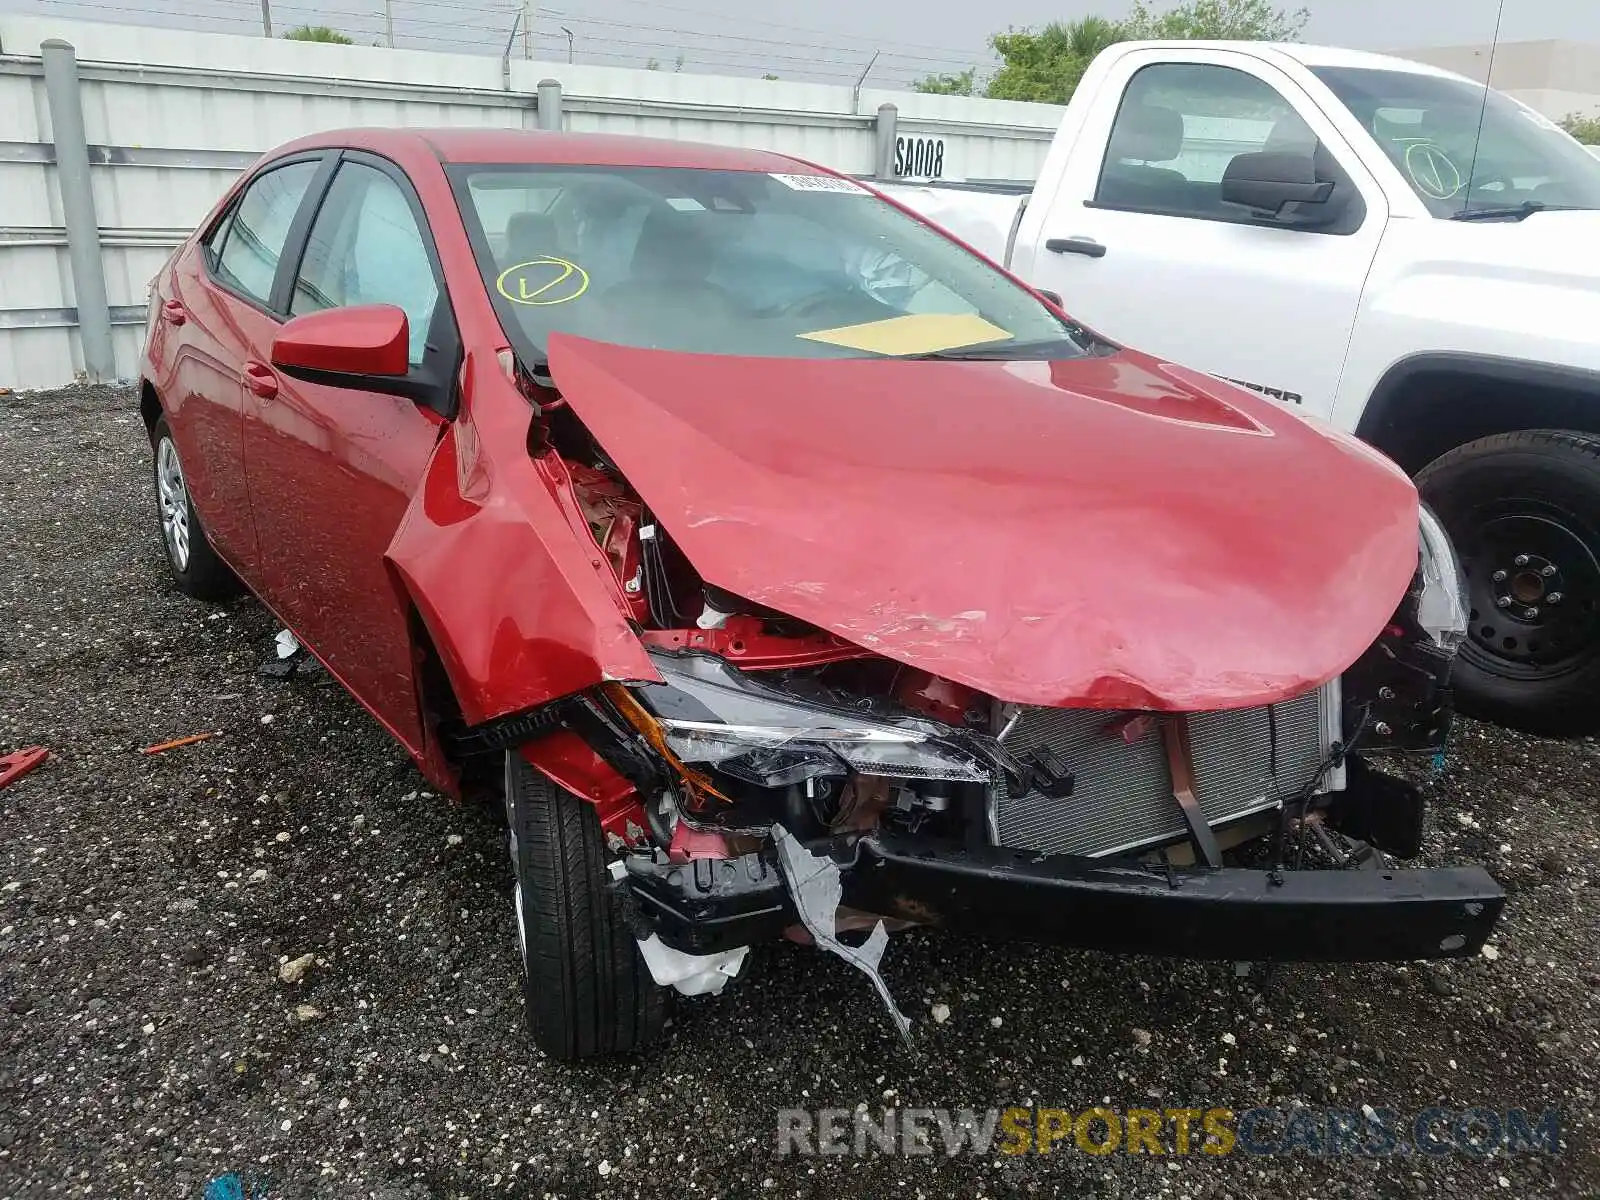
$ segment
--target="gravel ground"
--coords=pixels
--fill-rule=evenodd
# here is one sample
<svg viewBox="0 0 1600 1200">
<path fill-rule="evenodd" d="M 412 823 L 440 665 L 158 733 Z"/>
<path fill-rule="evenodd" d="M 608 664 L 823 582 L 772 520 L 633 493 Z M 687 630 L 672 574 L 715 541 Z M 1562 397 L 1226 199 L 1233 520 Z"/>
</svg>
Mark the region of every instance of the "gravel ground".
<svg viewBox="0 0 1600 1200">
<path fill-rule="evenodd" d="M 901 1051 L 865 982 L 837 960 L 794 946 L 763 947 L 724 996 L 682 1006 L 665 1047 L 646 1059 L 573 1069 L 546 1061 L 523 1037 L 508 867 L 496 814 L 438 799 L 386 736 L 325 676 L 280 683 L 258 676 L 275 624 L 253 601 L 213 611 L 169 587 L 153 530 L 145 440 L 128 391 L 86 388 L 0 397 L 0 751 L 43 742 L 55 758 L 0 796 L 0 1196 L 195 1197 L 225 1171 L 267 1180 L 271 1197 L 485 1197 L 493 1195 L 1219 1196 L 1600 1196 L 1596 1127 L 1600 849 L 1593 789 L 1600 743 L 1550 743 L 1468 724 L 1434 795 L 1427 859 L 1486 862 L 1512 895 L 1490 957 L 1439 966 L 1285 967 L 1260 984 L 1236 981 L 1227 966 L 1160 962 L 908 935 L 890 941 L 889 982 L 918 1023 L 918 1055 Z M 807 1106 L 1286 1106 L 1562 1108 L 1561 1156 L 1370 1160 L 1088 1157 L 1067 1147 L 1049 1156 L 803 1159 L 775 1155 L 776 1109 Z M 137 747 L 210 729 L 222 736 L 152 758 Z M 316 955 L 303 983 L 280 982 L 281 961 Z"/>
</svg>

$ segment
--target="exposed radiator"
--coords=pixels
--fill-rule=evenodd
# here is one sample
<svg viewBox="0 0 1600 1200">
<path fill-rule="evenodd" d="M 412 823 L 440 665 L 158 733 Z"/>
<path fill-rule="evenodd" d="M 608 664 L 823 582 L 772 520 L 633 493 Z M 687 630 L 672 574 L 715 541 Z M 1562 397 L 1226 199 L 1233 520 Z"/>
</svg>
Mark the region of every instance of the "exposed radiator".
<svg viewBox="0 0 1600 1200">
<path fill-rule="evenodd" d="M 1181 838 L 1188 832 L 1173 793 L 1163 740 L 1158 729 L 1129 744 L 1106 728 L 1122 714 L 1101 710 L 1027 708 L 1005 740 L 1016 754 L 1047 745 L 1063 758 L 1075 777 L 1074 795 L 1058 800 L 1033 792 L 1016 798 L 1000 791 L 993 799 L 992 832 L 999 845 L 1056 854 L 1107 855 Z M 1339 730 L 1338 681 L 1299 697 L 1267 707 L 1195 714 L 1188 716 L 1197 798 L 1213 826 L 1271 807 L 1302 789 L 1317 771 Z M 1342 786 L 1342 769 L 1324 780 L 1319 791 Z"/>
</svg>

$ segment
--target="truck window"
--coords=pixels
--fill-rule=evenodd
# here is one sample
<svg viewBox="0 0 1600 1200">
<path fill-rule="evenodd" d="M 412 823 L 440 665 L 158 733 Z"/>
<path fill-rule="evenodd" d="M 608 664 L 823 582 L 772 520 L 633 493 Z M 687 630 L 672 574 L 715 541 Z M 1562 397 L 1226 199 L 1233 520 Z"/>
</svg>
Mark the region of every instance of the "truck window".
<svg viewBox="0 0 1600 1200">
<path fill-rule="evenodd" d="M 1113 124 L 1093 203 L 1100 207 L 1221 221 L 1251 223 L 1257 219 L 1247 210 L 1221 201 L 1221 183 L 1229 162 L 1238 154 L 1267 152 L 1307 154 L 1316 160 L 1318 176 L 1353 187 L 1307 124 L 1281 94 L 1266 82 L 1241 70 L 1213 65 L 1168 63 L 1141 68 L 1128 83 Z"/>
<path fill-rule="evenodd" d="M 1362 123 L 1435 217 L 1453 217 L 1468 210 L 1532 204 L 1547 208 L 1600 209 L 1600 163 L 1550 120 L 1507 96 L 1462 79 L 1406 71 L 1358 68 L 1313 68 L 1313 72 Z"/>
</svg>

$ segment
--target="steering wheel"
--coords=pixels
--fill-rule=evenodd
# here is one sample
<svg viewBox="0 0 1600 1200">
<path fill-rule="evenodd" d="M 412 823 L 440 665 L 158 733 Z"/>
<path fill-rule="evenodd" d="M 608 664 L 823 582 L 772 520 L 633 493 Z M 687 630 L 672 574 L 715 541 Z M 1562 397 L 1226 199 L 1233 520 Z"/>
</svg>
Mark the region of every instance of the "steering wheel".
<svg viewBox="0 0 1600 1200">
<path fill-rule="evenodd" d="M 791 317 L 805 317 L 813 315 L 830 305 L 849 300 L 852 296 L 835 288 L 830 288 L 806 294 L 791 301 L 774 306 L 769 310 L 774 316 Z"/>
</svg>

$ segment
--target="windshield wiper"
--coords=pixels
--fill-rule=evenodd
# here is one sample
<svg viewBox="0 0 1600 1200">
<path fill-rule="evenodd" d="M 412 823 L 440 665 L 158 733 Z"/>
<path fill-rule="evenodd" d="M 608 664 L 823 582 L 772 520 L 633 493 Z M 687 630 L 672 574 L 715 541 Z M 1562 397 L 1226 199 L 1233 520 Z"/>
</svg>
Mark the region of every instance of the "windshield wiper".
<svg viewBox="0 0 1600 1200">
<path fill-rule="evenodd" d="M 1505 219 L 1521 221 L 1534 213 L 1562 207 L 1535 200 L 1528 200 L 1518 205 L 1477 208 L 1465 208 L 1450 215 L 1448 219 L 1460 221 L 1471 221 Z"/>
<path fill-rule="evenodd" d="M 911 360 L 960 361 L 996 361 L 1033 359 L 1037 360 L 1055 357 L 1079 358 L 1093 353 L 1092 348 L 1070 336 L 1039 341 L 1011 343 L 998 342 L 894 357 Z M 1048 352 L 1059 349 L 1066 350 L 1064 354 L 1053 355 Z"/>
</svg>

